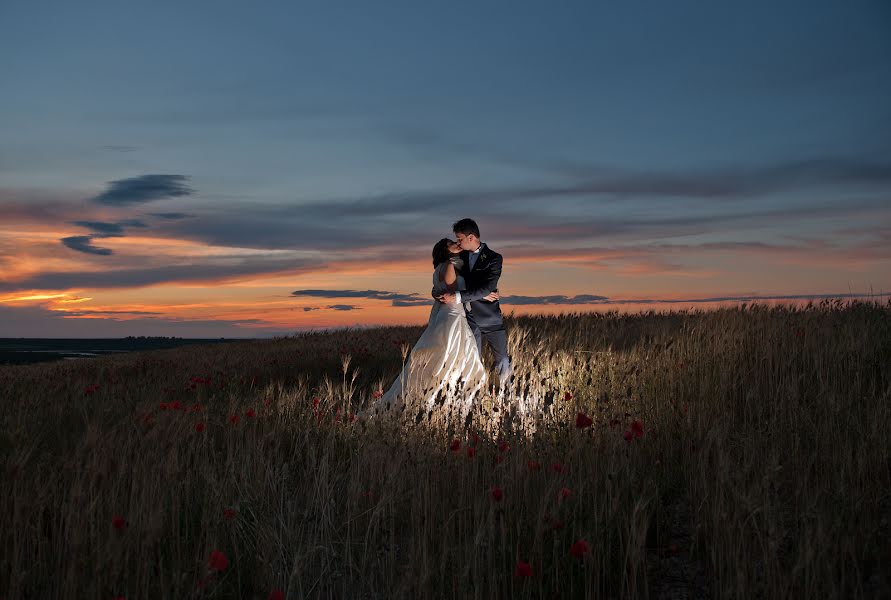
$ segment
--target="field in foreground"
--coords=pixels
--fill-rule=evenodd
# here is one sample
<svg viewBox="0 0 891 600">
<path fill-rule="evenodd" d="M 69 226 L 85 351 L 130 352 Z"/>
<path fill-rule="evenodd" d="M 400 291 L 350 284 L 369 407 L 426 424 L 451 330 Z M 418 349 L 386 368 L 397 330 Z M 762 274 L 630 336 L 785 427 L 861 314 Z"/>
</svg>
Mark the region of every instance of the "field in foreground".
<svg viewBox="0 0 891 600">
<path fill-rule="evenodd" d="M 891 305 L 825 303 L 801 309 L 754 307 L 703 312 L 510 318 L 507 325 L 516 378 L 504 398 L 490 391 L 479 399 L 469 424 L 401 427 L 365 426 L 350 417 L 400 372 L 403 346 L 415 343 L 419 327 L 350 331 L 119 355 L 84 361 L 0 367 L 0 598 L 386 598 L 887 597 L 891 592 Z M 521 422 L 512 411 L 518 397 L 532 402 L 533 422 Z"/>
</svg>

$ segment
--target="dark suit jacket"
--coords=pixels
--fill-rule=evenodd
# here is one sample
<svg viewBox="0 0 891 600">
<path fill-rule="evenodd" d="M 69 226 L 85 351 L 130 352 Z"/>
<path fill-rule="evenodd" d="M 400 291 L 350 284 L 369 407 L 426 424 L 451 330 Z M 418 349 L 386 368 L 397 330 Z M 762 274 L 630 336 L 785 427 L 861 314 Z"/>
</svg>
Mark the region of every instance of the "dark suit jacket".
<svg viewBox="0 0 891 600">
<path fill-rule="evenodd" d="M 470 270 L 469 251 L 462 251 L 460 255 L 464 263 L 460 273 L 465 280 L 466 290 L 461 292 L 461 299 L 465 306 L 470 302 L 470 311 L 467 311 L 467 320 L 472 329 L 477 328 L 484 333 L 504 329 L 503 318 L 498 301 L 490 302 L 482 299 L 497 288 L 502 269 L 503 257 L 483 243 L 479 254 L 472 270 Z"/>
</svg>

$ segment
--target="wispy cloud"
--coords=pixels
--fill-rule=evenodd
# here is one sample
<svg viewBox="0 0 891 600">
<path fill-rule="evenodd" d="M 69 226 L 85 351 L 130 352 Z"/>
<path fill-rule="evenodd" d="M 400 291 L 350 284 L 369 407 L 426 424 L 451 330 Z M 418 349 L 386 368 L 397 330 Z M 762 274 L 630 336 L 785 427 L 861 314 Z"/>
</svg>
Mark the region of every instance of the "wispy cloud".
<svg viewBox="0 0 891 600">
<path fill-rule="evenodd" d="M 368 290 L 361 291 L 357 290 L 337 290 L 307 289 L 292 291 L 291 296 L 302 296 L 322 298 L 358 298 L 374 300 L 392 301 L 394 306 L 397 306 L 396 302 L 404 302 L 409 303 L 422 301 L 426 304 L 426 300 L 422 298 L 416 293 L 406 294 L 395 292 Z M 414 305 L 416 304 L 402 304 L 403 306 Z"/>
<path fill-rule="evenodd" d="M 360 307 L 352 305 L 346 305 L 338 304 L 336 305 L 329 305 L 328 308 L 339 311 L 345 311 L 360 310 Z"/>
<path fill-rule="evenodd" d="M 97 247 L 92 245 L 93 236 L 72 236 L 60 239 L 62 244 L 71 249 L 79 252 L 104 256 L 112 254 L 112 250 L 108 248 Z"/>
<path fill-rule="evenodd" d="M 167 220 L 179 220 L 188 218 L 194 216 L 186 213 L 176 212 L 162 212 L 160 213 L 148 213 L 152 216 Z"/>
<path fill-rule="evenodd" d="M 144 203 L 167 198 L 187 196 L 195 192 L 187 184 L 189 177 L 183 175 L 169 174 L 150 174 L 136 177 L 110 181 L 107 189 L 92 199 L 95 203 L 110 205 L 124 205 Z"/>
<path fill-rule="evenodd" d="M 160 266 L 144 268 L 105 269 L 98 271 L 73 272 L 69 271 L 49 271 L 30 276 L 18 281 L 0 281 L 0 290 L 7 291 L 26 289 L 116 288 L 137 287 L 175 282 L 216 283 L 234 282 L 250 279 L 260 275 L 269 275 L 286 272 L 292 274 L 316 271 L 320 262 L 313 260 L 264 258 L 250 258 L 233 260 L 229 259 L 219 263 L 210 262 Z M 86 239 L 90 236 L 78 236 Z"/>
</svg>

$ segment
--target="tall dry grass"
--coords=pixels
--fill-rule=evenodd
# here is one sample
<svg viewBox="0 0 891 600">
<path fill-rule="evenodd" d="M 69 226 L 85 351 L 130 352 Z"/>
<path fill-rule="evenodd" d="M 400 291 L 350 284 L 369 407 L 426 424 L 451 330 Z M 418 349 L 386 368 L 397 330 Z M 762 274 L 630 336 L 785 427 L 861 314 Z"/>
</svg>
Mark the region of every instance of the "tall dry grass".
<svg viewBox="0 0 891 600">
<path fill-rule="evenodd" d="M 275 590 L 290 598 L 576 598 L 697 597 L 744 598 L 881 597 L 889 595 L 891 475 L 891 305 L 824 303 L 803 308 L 750 307 L 704 312 L 573 315 L 508 319 L 509 343 L 516 376 L 505 397 L 488 390 L 478 401 L 469 426 L 454 421 L 397 428 L 349 420 L 402 369 L 402 346 L 418 339 L 419 327 L 349 331 L 113 356 L 101 359 L 0 368 L 0 468 L 0 598 L 268 598 Z M 226 555 L 226 569 L 213 571 L 209 561 L 214 550 Z M 531 416 L 524 421 L 514 413 L 519 398 L 528 404 Z M 576 428 L 578 412 L 592 419 L 591 427 Z M 582 539 L 588 550 L 575 557 L 569 548 Z M 520 560 L 531 568 L 531 577 L 517 574 Z"/>
</svg>

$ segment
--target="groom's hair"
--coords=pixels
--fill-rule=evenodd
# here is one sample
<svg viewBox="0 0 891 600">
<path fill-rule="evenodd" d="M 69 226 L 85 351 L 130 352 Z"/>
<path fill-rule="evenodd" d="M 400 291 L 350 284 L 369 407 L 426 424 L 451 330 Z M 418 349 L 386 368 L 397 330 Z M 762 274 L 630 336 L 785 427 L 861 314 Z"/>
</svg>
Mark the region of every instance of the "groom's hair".
<svg viewBox="0 0 891 600">
<path fill-rule="evenodd" d="M 436 267 L 440 264 L 449 260 L 451 256 L 448 246 L 451 241 L 449 238 L 443 238 L 434 245 L 432 252 L 433 265 Z"/>
<path fill-rule="evenodd" d="M 473 234 L 478 238 L 480 238 L 480 232 L 476 222 L 469 218 L 465 218 L 458 221 L 453 224 L 453 232 L 456 234 L 461 233 L 465 235 Z"/>
</svg>

